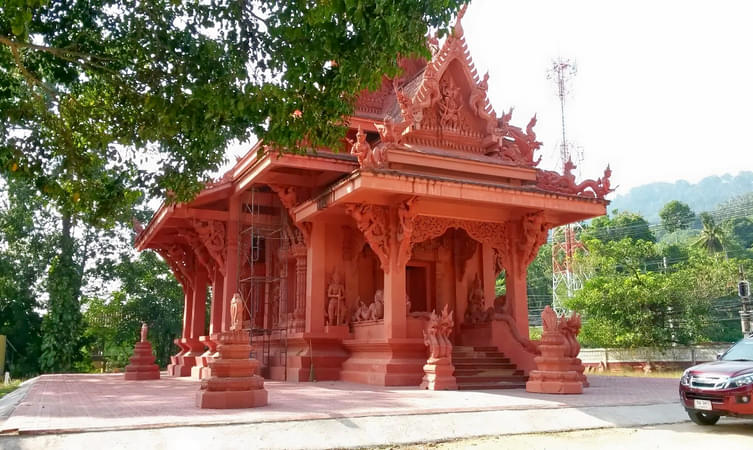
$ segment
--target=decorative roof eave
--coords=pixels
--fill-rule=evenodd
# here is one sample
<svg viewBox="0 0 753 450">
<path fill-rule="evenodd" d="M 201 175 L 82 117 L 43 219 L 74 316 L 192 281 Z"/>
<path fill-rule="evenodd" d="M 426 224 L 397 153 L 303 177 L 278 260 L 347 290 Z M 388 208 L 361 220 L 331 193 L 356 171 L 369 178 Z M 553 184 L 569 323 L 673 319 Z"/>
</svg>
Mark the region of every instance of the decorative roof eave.
<svg viewBox="0 0 753 450">
<path fill-rule="evenodd" d="M 300 204 L 292 212 L 296 221 L 310 221 L 318 214 L 333 210 L 331 206 L 356 201 L 367 192 L 370 203 L 377 201 L 372 192 L 378 191 L 391 196 L 395 195 L 423 197 L 463 202 L 465 204 L 489 205 L 494 204 L 523 209 L 547 210 L 557 225 L 599 216 L 605 214 L 608 201 L 603 199 L 566 195 L 544 191 L 535 187 L 515 186 L 478 181 L 461 181 L 436 175 L 410 174 L 398 171 L 380 169 L 369 171 L 356 171 L 349 177 L 334 184 L 318 196 Z M 500 196 L 504 197 L 504 201 L 496 201 Z M 566 220 L 556 220 L 557 216 Z"/>
</svg>

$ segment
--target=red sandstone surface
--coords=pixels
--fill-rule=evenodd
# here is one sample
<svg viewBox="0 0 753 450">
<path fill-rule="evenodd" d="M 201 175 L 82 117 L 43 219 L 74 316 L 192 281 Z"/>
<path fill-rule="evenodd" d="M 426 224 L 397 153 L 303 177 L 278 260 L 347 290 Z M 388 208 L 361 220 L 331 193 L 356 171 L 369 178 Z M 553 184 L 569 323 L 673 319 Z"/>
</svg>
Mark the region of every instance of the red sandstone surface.
<svg viewBox="0 0 753 450">
<path fill-rule="evenodd" d="M 122 374 L 107 375 L 43 375 L 35 382 L 22 402 L 7 421 L 0 425 L 0 431 L 17 430 L 23 433 L 41 433 L 85 430 L 128 429 L 173 426 L 280 421 L 349 417 L 476 411 L 654 404 L 676 402 L 676 380 L 644 378 L 589 376 L 592 385 L 580 396 L 556 396 L 526 393 L 523 389 L 490 391 L 435 391 L 421 390 L 416 387 L 381 387 L 341 382 L 297 383 L 266 382 L 265 387 L 269 393 L 269 405 L 257 408 L 234 410 L 211 410 L 198 408 L 195 403 L 195 394 L 200 382 L 184 378 L 164 378 L 153 381 L 123 381 Z"/>
</svg>

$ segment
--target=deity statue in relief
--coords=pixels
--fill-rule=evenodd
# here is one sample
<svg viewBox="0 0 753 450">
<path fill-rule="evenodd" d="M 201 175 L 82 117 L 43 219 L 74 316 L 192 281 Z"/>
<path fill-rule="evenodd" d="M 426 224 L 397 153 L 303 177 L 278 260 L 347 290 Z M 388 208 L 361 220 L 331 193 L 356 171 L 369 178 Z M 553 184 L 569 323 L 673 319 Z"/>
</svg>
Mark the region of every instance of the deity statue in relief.
<svg viewBox="0 0 753 450">
<path fill-rule="evenodd" d="M 339 311 L 343 305 L 343 302 L 345 294 L 345 287 L 341 282 L 339 273 L 335 270 L 327 290 L 328 303 L 327 308 L 327 325 L 340 325 L 339 318 L 345 316 Z"/>
<path fill-rule="evenodd" d="M 370 311 L 368 306 L 358 297 L 355 302 L 359 305 L 352 316 L 351 321 L 355 323 L 356 322 L 361 322 L 369 319 Z"/>
<path fill-rule="evenodd" d="M 491 319 L 493 312 L 493 307 L 488 312 L 484 307 L 484 294 L 480 279 L 477 274 L 473 286 L 468 298 L 468 302 L 465 314 L 465 324 L 475 324 L 485 322 Z"/>
<path fill-rule="evenodd" d="M 243 317 L 242 310 L 243 306 L 242 303 L 242 299 L 240 293 L 235 293 L 232 298 L 230 306 L 231 328 L 230 326 L 231 331 L 238 331 L 242 329 L 242 323 Z"/>
<path fill-rule="evenodd" d="M 383 292 L 381 289 L 376 291 L 373 303 L 369 307 L 369 320 L 379 320 L 383 319 L 384 315 L 384 307 Z"/>
<path fill-rule="evenodd" d="M 280 285 L 275 285 L 272 289 L 270 295 L 270 299 L 269 303 L 270 307 L 270 321 L 272 325 L 276 325 L 280 320 L 279 316 L 280 314 Z"/>
</svg>

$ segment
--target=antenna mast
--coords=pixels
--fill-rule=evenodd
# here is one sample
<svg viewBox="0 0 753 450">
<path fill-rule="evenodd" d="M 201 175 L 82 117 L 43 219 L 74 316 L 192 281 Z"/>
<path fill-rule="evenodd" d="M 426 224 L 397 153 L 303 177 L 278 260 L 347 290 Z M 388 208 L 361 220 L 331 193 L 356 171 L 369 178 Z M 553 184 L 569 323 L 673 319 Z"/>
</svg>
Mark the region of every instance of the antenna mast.
<svg viewBox="0 0 753 450">
<path fill-rule="evenodd" d="M 552 290 L 553 296 L 552 305 L 557 312 L 565 311 L 560 291 L 563 284 L 566 298 L 572 297 L 574 292 L 582 287 L 582 282 L 579 276 L 573 269 L 573 255 L 578 249 L 585 250 L 584 246 L 578 239 L 578 235 L 581 228 L 580 223 L 564 225 L 553 230 L 552 241 Z M 561 108 L 561 125 L 562 139 L 560 145 L 560 163 L 563 170 L 567 161 L 572 159 L 572 148 L 576 148 L 575 162 L 578 167 L 582 160 L 582 152 L 575 146 L 567 141 L 566 133 L 565 106 L 566 99 L 569 93 L 569 86 L 577 72 L 576 63 L 560 58 L 553 61 L 547 77 L 555 82 Z"/>
</svg>

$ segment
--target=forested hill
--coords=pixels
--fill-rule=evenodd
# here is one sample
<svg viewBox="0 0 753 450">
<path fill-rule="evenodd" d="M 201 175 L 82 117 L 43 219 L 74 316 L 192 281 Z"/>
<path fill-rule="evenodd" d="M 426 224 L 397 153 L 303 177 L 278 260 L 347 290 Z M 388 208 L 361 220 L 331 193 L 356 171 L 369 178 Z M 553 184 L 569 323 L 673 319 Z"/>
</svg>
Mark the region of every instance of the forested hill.
<svg viewBox="0 0 753 450">
<path fill-rule="evenodd" d="M 608 208 L 610 212 L 616 209 L 622 211 L 629 211 L 641 214 L 648 222 L 653 223 L 659 222 L 658 213 L 665 204 L 672 200 L 677 200 L 687 204 L 694 212 L 711 211 L 720 203 L 746 193 L 753 192 L 753 171 L 743 171 L 736 176 L 728 175 L 706 177 L 696 184 L 692 184 L 684 180 L 680 180 L 674 183 L 653 183 L 636 187 L 624 194 L 616 196 Z"/>
</svg>

